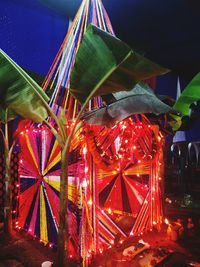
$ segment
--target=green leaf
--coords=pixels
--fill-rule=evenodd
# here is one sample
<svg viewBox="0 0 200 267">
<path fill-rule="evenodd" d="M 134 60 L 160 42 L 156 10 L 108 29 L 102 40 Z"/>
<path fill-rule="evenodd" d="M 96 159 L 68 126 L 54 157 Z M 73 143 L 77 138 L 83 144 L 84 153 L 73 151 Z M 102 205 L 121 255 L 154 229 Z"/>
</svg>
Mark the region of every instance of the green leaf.
<svg viewBox="0 0 200 267">
<path fill-rule="evenodd" d="M 89 96 L 102 95 L 125 90 L 131 90 L 139 81 L 158 75 L 166 73 L 170 70 L 163 68 L 133 51 L 130 47 L 120 40 L 106 32 L 101 30 L 93 25 L 89 25 L 84 36 L 76 56 L 75 64 L 70 77 L 70 91 L 74 97 L 78 99 L 82 104 Z"/>
<path fill-rule="evenodd" d="M 199 72 L 186 87 L 183 91 L 181 95 L 178 99 L 173 107 L 174 107 L 174 109 L 180 112 L 185 116 L 189 116 L 190 114 L 190 105 L 196 101 L 199 101 L 200 99 L 200 72 Z"/>
<path fill-rule="evenodd" d="M 40 123 L 48 116 L 46 108 L 43 102 L 43 100 L 47 102 L 49 99 L 48 97 L 39 85 L 20 67 L 4 52 L 0 48 L 0 106 L 2 118 L 4 116 L 3 113 L 7 107 L 10 111 L 9 112 L 10 115 L 8 119 L 10 120 L 14 118 L 14 115 L 19 115 L 24 118 L 30 119 L 36 122 Z"/>
<path fill-rule="evenodd" d="M 179 130 L 182 124 L 182 118 L 180 114 L 179 115 L 177 114 L 169 114 L 168 123 L 173 131 L 175 132 Z"/>
<path fill-rule="evenodd" d="M 62 125 L 66 125 L 67 123 L 66 114 L 65 113 L 65 109 L 61 109 L 61 112 L 59 118 L 58 118 L 60 122 Z"/>
<path fill-rule="evenodd" d="M 114 96 L 116 100 L 115 102 L 105 107 L 89 112 L 85 113 L 85 115 L 81 118 L 91 124 L 104 125 L 108 127 L 112 127 L 118 122 L 134 114 L 143 114 L 152 113 L 156 115 L 162 114 L 170 112 L 173 112 L 172 108 L 161 101 L 156 96 L 150 88 L 146 84 L 142 83 L 136 85 L 131 91 L 124 92 L 114 93 Z"/>
<path fill-rule="evenodd" d="M 6 119 L 6 111 L 5 109 L 1 109 L 0 107 L 0 122 L 5 123 Z M 8 116 L 8 120 L 12 120 L 15 119 L 16 115 L 17 114 L 9 109 L 8 111 L 8 115 L 7 116 Z"/>
</svg>

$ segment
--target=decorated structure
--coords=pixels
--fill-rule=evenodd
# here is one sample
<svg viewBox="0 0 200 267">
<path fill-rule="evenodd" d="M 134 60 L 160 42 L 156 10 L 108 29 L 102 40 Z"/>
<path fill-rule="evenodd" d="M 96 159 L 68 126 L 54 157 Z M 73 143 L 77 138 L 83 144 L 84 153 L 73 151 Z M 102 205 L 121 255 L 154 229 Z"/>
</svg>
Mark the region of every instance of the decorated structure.
<svg viewBox="0 0 200 267">
<path fill-rule="evenodd" d="M 69 215 L 70 251 L 70 256 L 78 258 L 82 256 L 86 265 L 92 254 L 100 253 L 114 244 L 118 240 L 126 239 L 129 235 L 140 235 L 154 227 L 159 227 L 162 222 L 161 188 L 163 168 L 162 161 L 162 152 L 164 139 L 158 125 L 152 123 L 143 115 L 133 115 L 110 128 L 86 124 L 75 136 L 71 146 L 69 167 L 69 202 L 68 211 Z M 59 218 L 60 158 L 61 158 L 59 145 L 45 125 L 32 125 L 20 134 L 21 155 L 20 160 L 20 186 L 18 218 L 15 223 L 18 229 L 25 229 L 34 237 L 51 247 L 56 246 Z M 56 114 L 63 120 L 66 115 L 66 131 L 70 131 L 70 127 L 79 109 L 79 104 L 70 94 L 68 89 L 70 72 L 74 63 L 77 50 L 87 26 L 91 23 L 108 32 L 114 34 L 109 18 L 100 0 L 83 0 L 78 12 L 70 28 L 43 84 L 43 90 L 51 89 L 52 93 L 50 104 Z M 88 110 L 101 107 L 103 103 L 102 97 L 95 97 L 89 104 Z M 65 116 L 63 116 L 63 110 L 66 110 Z M 49 117 L 49 123 L 53 123 Z"/>
</svg>

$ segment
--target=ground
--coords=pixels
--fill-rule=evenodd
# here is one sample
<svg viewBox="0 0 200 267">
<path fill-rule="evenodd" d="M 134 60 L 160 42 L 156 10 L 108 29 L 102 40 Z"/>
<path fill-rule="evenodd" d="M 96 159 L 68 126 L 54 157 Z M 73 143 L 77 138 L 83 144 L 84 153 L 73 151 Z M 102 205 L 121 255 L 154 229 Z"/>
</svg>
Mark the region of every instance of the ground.
<svg viewBox="0 0 200 267">
<path fill-rule="evenodd" d="M 48 260 L 53 262 L 54 260 L 55 262 L 56 253 L 54 252 L 50 249 L 39 243 L 38 241 L 34 240 L 29 236 L 23 233 L 20 233 L 14 232 L 12 236 L 6 236 L 2 233 L 0 237 L 0 267 L 37 267 L 41 266 L 41 263 Z"/>
<path fill-rule="evenodd" d="M 185 261 L 185 257 L 191 261 L 200 261 L 200 243 L 199 232 L 195 235 L 191 237 L 187 236 L 181 240 L 174 241 L 170 240 L 166 230 L 167 230 L 165 225 L 160 232 L 154 230 L 138 237 L 132 237 L 122 243 L 124 244 L 118 243 L 108 251 L 104 252 L 102 256 L 96 257 L 90 266 L 93 267 L 136 267 L 143 266 L 147 267 L 147 265 L 138 265 L 138 259 L 141 263 L 141 258 L 144 258 L 144 253 L 140 255 L 134 260 L 121 261 L 119 256 L 121 250 L 122 252 L 124 248 L 136 243 L 139 239 L 143 239 L 144 241 L 149 243 L 152 248 L 157 248 L 160 250 L 164 248 L 170 251 L 177 252 L 176 254 L 173 254 L 171 261 L 176 262 Z M 56 251 L 41 244 L 38 240 L 34 240 L 28 235 L 23 232 L 19 233 L 15 231 L 12 236 L 5 236 L 1 231 L 0 240 L 0 267 L 39 267 L 46 260 L 54 262 L 53 267 L 60 267 L 56 265 Z M 167 265 L 159 265 L 149 265 L 151 266 L 162 266 L 173 267 L 186 266 L 178 263 Z M 71 263 L 69 267 L 75 266 L 79 266 L 78 263 Z"/>
<path fill-rule="evenodd" d="M 122 244 L 116 246 L 116 248 L 112 248 L 113 252 L 105 253 L 101 259 L 97 259 L 95 263 L 91 267 L 95 266 L 96 267 L 135 267 L 174 267 L 180 267 L 191 266 L 189 265 L 184 265 L 188 262 L 200 262 L 200 241 L 199 234 L 189 238 L 188 233 L 187 233 L 178 240 L 175 241 L 171 240 L 167 233 L 167 229 L 165 225 L 161 231 L 153 230 L 152 232 L 148 232 L 138 237 L 133 237 L 127 240 Z M 125 247 L 131 246 L 136 244 L 138 239 L 142 239 L 146 242 L 150 244 L 150 248 L 141 253 L 138 254 L 134 259 L 130 257 L 126 262 L 121 253 Z M 157 254 L 159 257 L 150 257 Z M 200 265 L 193 265 L 195 266 L 200 266 Z M 159 265 L 159 260 L 161 262 Z"/>
</svg>

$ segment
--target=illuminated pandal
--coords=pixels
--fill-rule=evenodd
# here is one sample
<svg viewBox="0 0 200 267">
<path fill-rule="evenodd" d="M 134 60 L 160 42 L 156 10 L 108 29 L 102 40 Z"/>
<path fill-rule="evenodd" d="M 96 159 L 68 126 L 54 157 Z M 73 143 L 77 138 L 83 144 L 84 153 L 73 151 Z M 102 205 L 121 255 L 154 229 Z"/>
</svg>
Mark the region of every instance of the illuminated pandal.
<svg viewBox="0 0 200 267">
<path fill-rule="evenodd" d="M 159 225 L 162 221 L 161 186 L 163 172 L 162 147 L 164 141 L 158 127 L 150 123 L 145 116 L 136 115 L 117 124 L 111 129 L 99 126 L 92 126 L 86 125 L 76 136 L 72 142 L 69 166 L 69 207 L 70 257 L 82 257 L 86 266 L 93 254 L 101 253 L 114 244 L 115 235 L 120 234 L 123 240 L 130 235 L 138 235 Z M 59 188 L 60 166 L 60 149 L 57 142 L 48 129 L 44 125 L 32 126 L 21 133 L 20 142 L 21 146 L 20 175 L 19 216 L 15 228 L 27 230 L 29 234 L 52 247 L 56 246 L 56 238 L 59 222 Z M 70 127 L 79 109 L 78 103 L 70 94 L 68 89 L 70 72 L 74 63 L 76 53 L 84 33 L 88 24 L 91 23 L 110 33 L 114 34 L 109 18 L 100 0 L 83 0 L 81 5 L 59 50 L 43 84 L 43 90 L 51 89 L 53 92 L 50 103 L 55 112 L 59 116 L 61 107 L 65 108 L 67 117 L 66 131 L 70 132 Z M 132 217 L 134 222 L 128 232 L 124 230 L 119 221 L 124 217 Z M 97 97 L 90 101 L 88 110 L 102 106 L 102 97 Z M 49 123 L 54 123 L 50 118 Z"/>
<path fill-rule="evenodd" d="M 163 145 L 164 139 L 157 125 L 151 125 L 144 115 L 134 115 L 119 123 L 110 129 L 100 126 L 94 126 L 88 125 L 85 130 L 85 136 L 87 147 L 85 151 L 84 156 L 88 155 L 89 164 L 91 169 L 87 170 L 87 178 L 90 182 L 88 186 L 87 195 L 94 199 L 91 213 L 95 214 L 94 229 L 93 235 L 96 237 L 96 249 L 100 252 L 113 245 L 116 235 L 121 235 L 121 241 L 133 235 L 141 235 L 147 231 L 155 228 L 159 228 L 163 220 L 162 215 L 161 190 L 163 171 Z M 89 202 L 86 209 L 91 210 Z M 126 225 L 122 225 L 123 219 Z M 91 159 L 89 162 L 89 154 Z"/>
</svg>

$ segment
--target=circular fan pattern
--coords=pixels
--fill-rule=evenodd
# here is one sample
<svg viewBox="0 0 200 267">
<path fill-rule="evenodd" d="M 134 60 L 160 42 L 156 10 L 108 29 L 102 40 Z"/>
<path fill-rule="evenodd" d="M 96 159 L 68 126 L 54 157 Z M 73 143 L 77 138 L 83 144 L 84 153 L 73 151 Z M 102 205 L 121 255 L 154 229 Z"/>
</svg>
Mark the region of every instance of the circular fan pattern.
<svg viewBox="0 0 200 267">
<path fill-rule="evenodd" d="M 59 200 L 60 178 L 60 148 L 57 142 L 51 133 L 47 128 L 43 127 L 44 128 L 30 128 L 20 134 L 20 140 L 21 150 L 19 171 L 20 177 L 19 213 L 18 223 L 17 221 L 18 228 L 22 228 L 28 231 L 33 236 L 39 238 L 42 242 L 53 244 L 57 243 L 57 236 L 59 221 Z M 79 147 L 70 152 L 69 173 L 69 220 L 70 234 L 75 242 L 78 237 L 76 222 L 76 209 L 79 201 L 78 188 L 76 179 L 81 172 L 79 159 L 80 157 Z"/>
</svg>

